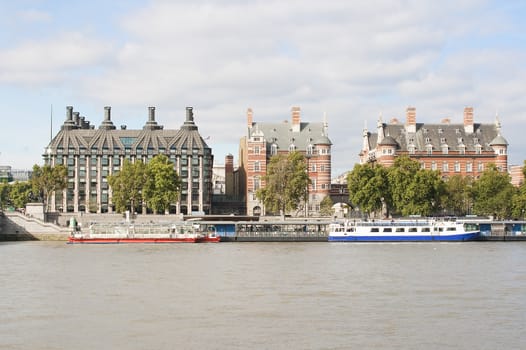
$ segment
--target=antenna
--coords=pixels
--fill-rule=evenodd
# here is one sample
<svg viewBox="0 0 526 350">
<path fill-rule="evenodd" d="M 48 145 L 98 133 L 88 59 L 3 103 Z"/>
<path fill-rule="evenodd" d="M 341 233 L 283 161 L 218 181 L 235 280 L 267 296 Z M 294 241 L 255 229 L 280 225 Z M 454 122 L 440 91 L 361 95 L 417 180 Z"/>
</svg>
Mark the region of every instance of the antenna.
<svg viewBox="0 0 526 350">
<path fill-rule="evenodd" d="M 50 112 L 50 141 L 52 141 L 53 137 L 53 107 L 51 103 Z"/>
</svg>

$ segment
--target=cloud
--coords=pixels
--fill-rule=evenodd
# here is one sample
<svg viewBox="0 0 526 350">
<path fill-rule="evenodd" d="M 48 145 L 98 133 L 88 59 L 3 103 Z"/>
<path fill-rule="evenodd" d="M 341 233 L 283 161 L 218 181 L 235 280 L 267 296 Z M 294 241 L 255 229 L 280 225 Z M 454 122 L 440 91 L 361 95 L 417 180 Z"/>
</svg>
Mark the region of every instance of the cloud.
<svg viewBox="0 0 526 350">
<path fill-rule="evenodd" d="M 105 58 L 109 48 L 108 44 L 97 40 L 88 38 L 80 33 L 73 32 L 62 34 L 57 37 L 39 41 L 33 40 L 22 43 L 16 47 L 0 51 L 0 82 L 4 83 L 27 84 L 38 84 L 51 83 L 66 79 L 77 70 L 91 67 Z"/>
<path fill-rule="evenodd" d="M 16 17 L 20 20 L 24 22 L 34 23 L 37 22 L 50 22 L 52 18 L 52 15 L 48 12 L 43 11 L 34 9 L 31 9 L 27 10 L 21 11 L 16 14 Z"/>
</svg>

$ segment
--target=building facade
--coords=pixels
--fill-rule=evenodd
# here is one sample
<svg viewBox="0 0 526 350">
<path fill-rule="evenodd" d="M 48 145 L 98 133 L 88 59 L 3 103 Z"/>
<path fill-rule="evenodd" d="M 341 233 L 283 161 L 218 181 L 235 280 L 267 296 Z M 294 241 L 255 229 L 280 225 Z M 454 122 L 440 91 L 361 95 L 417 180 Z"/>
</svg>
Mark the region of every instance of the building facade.
<svg viewBox="0 0 526 350">
<path fill-rule="evenodd" d="M 240 184 L 243 188 L 246 205 L 246 215 L 266 215 L 264 206 L 256 197 L 256 191 L 265 186 L 264 179 L 270 159 L 274 155 L 296 151 L 302 153 L 307 159 L 308 174 L 311 181 L 308 191 L 308 203 L 304 211 L 305 215 L 318 215 L 321 201 L 329 194 L 331 178 L 331 148 L 332 144 L 328 136 L 328 125 L 326 121 L 316 122 L 301 122 L 301 111 L 299 107 L 292 107 L 291 122 L 285 121 L 281 123 L 254 122 L 252 109 L 247 109 L 247 135 L 241 139 L 239 159 L 240 163 L 238 177 Z"/>
<path fill-rule="evenodd" d="M 470 176 L 477 179 L 489 164 L 493 163 L 502 171 L 507 171 L 508 165 L 508 158 L 507 153 L 508 143 L 501 133 L 501 125 L 497 117 L 494 124 L 483 124 L 474 122 L 473 107 L 465 107 L 463 117 L 463 123 L 454 124 L 447 118 L 436 124 L 416 123 L 416 108 L 408 107 L 406 111 L 406 121 L 404 125 L 396 119 L 392 119 L 389 123 L 384 123 L 380 116 L 375 133 L 371 133 L 365 128 L 362 135 L 363 139 L 362 149 L 359 155 L 361 164 L 371 162 L 386 166 L 391 166 L 397 156 L 406 155 L 420 163 L 423 169 L 439 170 L 444 179 L 453 175 Z"/>
<path fill-rule="evenodd" d="M 46 148 L 43 156 L 46 163 L 52 166 L 62 164 L 68 168 L 67 188 L 63 192 L 53 194 L 50 211 L 69 212 L 113 212 L 111 188 L 108 183 L 108 176 L 118 172 L 126 159 L 132 162 L 139 161 L 147 162 L 157 155 L 164 154 L 170 159 L 182 182 L 179 200 L 170 207 L 170 212 L 178 214 L 209 213 L 211 208 L 213 155 L 211 150 L 200 135 L 194 121 L 192 107 L 186 107 L 186 120 L 179 130 L 166 130 L 155 121 L 155 107 L 149 107 L 148 119 L 142 130 L 128 130 L 124 124 L 117 130 L 111 119 L 111 107 L 105 107 L 104 120 L 97 129 L 68 105 L 65 121 L 58 132 Z"/>
</svg>

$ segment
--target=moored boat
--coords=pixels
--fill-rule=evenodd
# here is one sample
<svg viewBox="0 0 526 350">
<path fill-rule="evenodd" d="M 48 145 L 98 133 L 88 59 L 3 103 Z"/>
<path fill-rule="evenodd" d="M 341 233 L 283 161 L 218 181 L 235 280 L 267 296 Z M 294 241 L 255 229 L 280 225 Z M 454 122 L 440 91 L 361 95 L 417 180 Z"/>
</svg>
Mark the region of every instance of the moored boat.
<svg viewBox="0 0 526 350">
<path fill-rule="evenodd" d="M 334 223 L 330 224 L 328 239 L 331 242 L 354 242 L 358 241 L 367 242 L 386 242 L 409 241 L 417 242 L 426 241 L 465 241 L 476 240 L 480 234 L 480 230 L 477 224 L 463 222 L 455 220 L 413 219 L 402 219 L 400 220 L 347 221 Z"/>
<path fill-rule="evenodd" d="M 215 237 L 209 237 L 213 234 L 209 230 L 203 231 L 200 225 L 181 222 L 174 224 L 144 224 L 140 225 L 128 224 L 91 224 L 87 232 L 79 231 L 74 231 L 68 239 L 68 243 L 100 243 L 98 244 L 111 243 L 185 243 L 212 242 Z"/>
</svg>

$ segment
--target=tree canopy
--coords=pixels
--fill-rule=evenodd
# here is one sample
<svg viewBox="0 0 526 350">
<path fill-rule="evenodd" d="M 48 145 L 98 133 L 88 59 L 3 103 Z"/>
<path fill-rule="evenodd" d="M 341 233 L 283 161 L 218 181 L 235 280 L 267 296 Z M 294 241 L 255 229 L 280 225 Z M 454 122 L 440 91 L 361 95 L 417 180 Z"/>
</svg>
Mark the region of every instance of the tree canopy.
<svg viewBox="0 0 526 350">
<path fill-rule="evenodd" d="M 307 164 L 304 156 L 298 152 L 292 152 L 288 154 L 277 154 L 271 158 L 267 167 L 267 173 L 263 178 L 265 186 L 256 191 L 257 198 L 263 202 L 267 211 L 284 215 L 285 213 L 299 208 L 299 203 L 307 204 L 308 194 L 308 185 L 311 183 L 307 173 Z"/>
<path fill-rule="evenodd" d="M 67 168 L 63 165 L 57 165 L 53 166 L 47 165 L 42 166 L 34 165 L 32 176 L 30 182 L 32 187 L 33 195 L 42 199 L 45 207 L 45 211 L 47 212 L 49 207 L 49 198 L 52 193 L 65 189 L 67 185 Z"/>
<path fill-rule="evenodd" d="M 132 164 L 129 160 L 125 160 L 120 171 L 108 177 L 108 181 L 112 190 L 112 202 L 115 206 L 116 212 L 123 212 L 127 210 L 138 211 L 144 205 L 155 213 L 163 212 L 168 212 L 171 204 L 177 200 L 179 195 L 181 183 L 173 164 L 166 155 L 156 155 L 149 163 L 145 164 L 141 161 L 137 161 Z"/>
<path fill-rule="evenodd" d="M 491 215 L 497 218 L 508 218 L 511 214 L 511 205 L 513 196 L 516 190 L 510 182 L 510 178 L 508 174 L 504 172 L 500 172 L 494 164 L 490 164 L 477 181 L 474 182 L 472 187 L 473 209 L 474 213 L 478 215 Z"/>
</svg>

